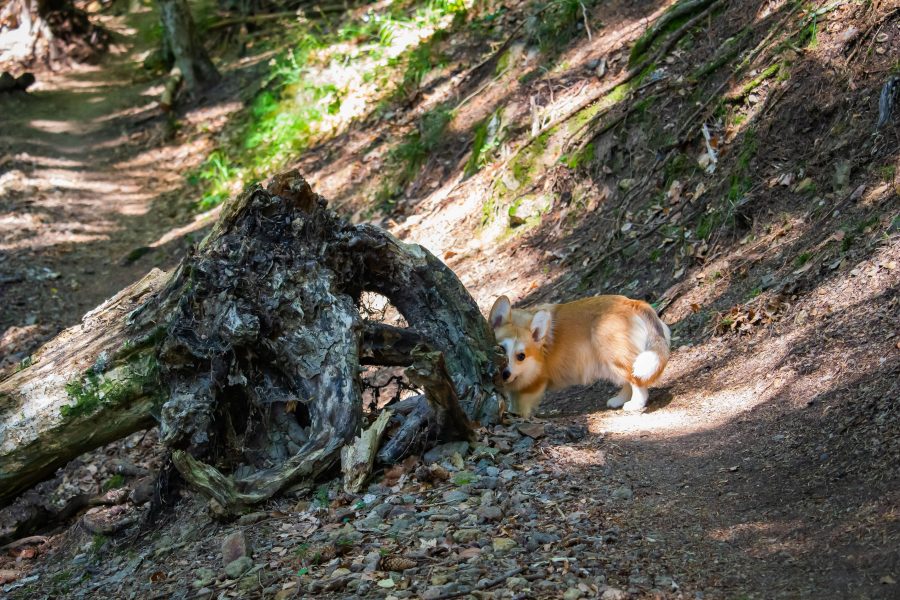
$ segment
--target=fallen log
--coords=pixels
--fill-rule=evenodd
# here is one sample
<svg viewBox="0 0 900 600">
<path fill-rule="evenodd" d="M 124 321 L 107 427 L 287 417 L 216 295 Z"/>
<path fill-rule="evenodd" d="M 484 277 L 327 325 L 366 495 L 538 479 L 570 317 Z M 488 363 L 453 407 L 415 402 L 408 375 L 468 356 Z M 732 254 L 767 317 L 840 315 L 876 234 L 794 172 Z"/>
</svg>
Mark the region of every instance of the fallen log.
<svg viewBox="0 0 900 600">
<path fill-rule="evenodd" d="M 498 417 L 499 397 L 493 381 L 497 370 L 492 331 L 453 272 L 423 247 L 403 243 L 376 226 L 352 225 L 337 216 L 295 171 L 275 177 L 266 188 L 255 185 L 228 206 L 208 236 L 170 273 L 155 271 L 84 317 L 84 321 L 46 344 L 23 369 L 0 383 L 0 507 L 81 453 L 158 423 L 161 441 L 171 449 L 173 463 L 186 482 L 213 499 L 232 515 L 285 489 L 313 479 L 339 462 L 341 448 L 359 435 L 362 419 L 360 364 L 407 365 L 409 377 L 423 388 L 433 418 L 412 420 L 421 431 L 397 430 L 403 436 L 434 440 L 469 436 L 469 421 L 493 422 Z M 368 290 L 385 295 L 410 324 L 402 331 L 362 319 L 359 309 L 360 296 Z M 405 455 L 395 450 L 388 456 L 397 461 Z"/>
</svg>

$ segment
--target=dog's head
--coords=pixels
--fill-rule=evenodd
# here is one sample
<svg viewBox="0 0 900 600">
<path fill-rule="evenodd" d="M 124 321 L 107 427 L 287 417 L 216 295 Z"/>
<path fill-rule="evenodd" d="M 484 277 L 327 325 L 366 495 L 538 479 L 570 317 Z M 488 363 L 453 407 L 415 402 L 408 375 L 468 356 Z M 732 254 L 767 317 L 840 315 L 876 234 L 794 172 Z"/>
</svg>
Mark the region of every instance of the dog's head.
<svg viewBox="0 0 900 600">
<path fill-rule="evenodd" d="M 544 348 L 552 327 L 552 314 L 546 310 L 531 311 L 512 309 L 509 299 L 505 296 L 500 296 L 495 302 L 490 312 L 489 320 L 498 343 L 503 349 L 507 358 L 507 364 L 502 373 L 504 386 L 515 391 L 522 390 L 528 387 L 544 374 Z"/>
</svg>

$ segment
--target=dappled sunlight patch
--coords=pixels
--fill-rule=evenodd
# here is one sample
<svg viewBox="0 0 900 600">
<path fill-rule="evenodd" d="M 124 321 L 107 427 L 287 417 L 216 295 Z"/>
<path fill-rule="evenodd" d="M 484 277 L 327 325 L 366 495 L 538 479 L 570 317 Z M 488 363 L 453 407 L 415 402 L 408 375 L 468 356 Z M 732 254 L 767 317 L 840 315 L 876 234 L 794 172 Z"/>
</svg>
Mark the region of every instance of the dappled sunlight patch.
<svg viewBox="0 0 900 600">
<path fill-rule="evenodd" d="M 799 536 L 792 533 L 801 531 L 807 524 L 797 519 L 789 521 L 755 522 L 741 523 L 727 527 L 713 529 L 708 536 L 715 541 L 733 544 L 740 544 L 745 547 L 749 546 L 747 551 L 751 556 L 760 557 L 771 555 L 780 555 L 791 556 L 795 554 L 808 552 L 813 549 Z M 786 503 L 793 500 L 785 498 Z"/>
<path fill-rule="evenodd" d="M 589 446 L 558 445 L 542 448 L 541 451 L 557 464 L 569 465 L 587 467 L 602 467 L 607 465 L 607 452 L 598 448 Z"/>
<path fill-rule="evenodd" d="M 768 383 L 763 381 L 744 386 L 730 388 L 709 393 L 697 393 L 681 398 L 675 398 L 673 404 L 662 409 L 654 410 L 654 393 L 651 389 L 649 411 L 644 413 L 629 413 L 618 411 L 605 411 L 588 416 L 590 432 L 595 433 L 619 434 L 628 437 L 646 434 L 665 437 L 675 437 L 712 430 L 744 413 L 765 401 Z"/>
<path fill-rule="evenodd" d="M 94 125 L 81 121 L 36 119 L 29 122 L 28 126 L 38 131 L 54 134 L 65 134 L 84 135 L 97 129 Z"/>
</svg>

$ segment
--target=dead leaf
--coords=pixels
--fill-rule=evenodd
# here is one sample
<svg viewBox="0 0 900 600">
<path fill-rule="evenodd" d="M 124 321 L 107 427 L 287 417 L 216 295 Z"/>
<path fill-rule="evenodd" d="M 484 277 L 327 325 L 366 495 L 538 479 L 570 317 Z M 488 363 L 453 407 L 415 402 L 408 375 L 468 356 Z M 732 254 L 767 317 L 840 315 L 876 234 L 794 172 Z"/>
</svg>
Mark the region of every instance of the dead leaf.
<svg viewBox="0 0 900 600">
<path fill-rule="evenodd" d="M 541 423 L 522 423 L 517 425 L 518 431 L 523 434 L 534 439 L 541 439 L 545 434 L 545 425 Z"/>
<path fill-rule="evenodd" d="M 153 583 L 158 583 L 164 581 L 167 577 L 165 572 L 161 571 L 157 571 L 150 575 L 150 581 Z"/>
<path fill-rule="evenodd" d="M 697 303 L 690 303 L 690 308 L 693 313 L 698 313 L 701 309 L 701 305 Z"/>
<path fill-rule="evenodd" d="M 885 575 L 887 576 L 883 576 L 880 580 L 880 583 L 886 585 L 892 585 L 896 584 L 896 580 L 891 576 L 889 575 Z"/>
</svg>

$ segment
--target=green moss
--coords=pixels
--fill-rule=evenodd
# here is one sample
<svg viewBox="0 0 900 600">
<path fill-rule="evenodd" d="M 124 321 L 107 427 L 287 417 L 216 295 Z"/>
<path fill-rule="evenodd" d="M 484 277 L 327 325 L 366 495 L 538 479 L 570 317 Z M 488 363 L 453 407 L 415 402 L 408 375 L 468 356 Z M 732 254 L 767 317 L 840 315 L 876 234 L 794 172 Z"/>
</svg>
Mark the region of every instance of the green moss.
<svg viewBox="0 0 900 600">
<path fill-rule="evenodd" d="M 457 486 L 461 486 L 470 484 L 476 481 L 477 477 L 474 473 L 467 471 L 460 471 L 453 475 L 453 481 Z"/>
<path fill-rule="evenodd" d="M 759 75 L 743 86 L 736 98 L 738 100 L 742 99 L 751 93 L 764 82 L 778 73 L 782 67 L 782 63 L 775 63 L 762 71 Z"/>
<path fill-rule="evenodd" d="M 76 418 L 89 415 L 97 411 L 102 404 L 115 404 L 154 392 L 158 385 L 158 363 L 150 351 L 131 361 L 113 368 L 102 374 L 92 369 L 79 379 L 66 384 L 65 388 L 70 403 L 60 406 L 61 416 L 68 418 Z"/>
<path fill-rule="evenodd" d="M 548 146 L 551 135 L 556 132 L 556 127 L 544 132 L 538 136 L 525 148 L 515 157 L 511 164 L 513 175 L 519 183 L 528 183 L 536 169 L 537 162 L 544 154 Z"/>
<path fill-rule="evenodd" d="M 465 175 L 468 177 L 474 174 L 494 159 L 501 146 L 505 133 L 505 129 L 502 118 L 502 108 L 497 110 L 487 119 L 478 124 L 475 129 L 472 152 L 465 168 Z"/>
<path fill-rule="evenodd" d="M 589 164 L 593 160 L 595 149 L 595 145 L 592 143 L 588 143 L 583 149 L 564 155 L 560 158 L 560 162 L 571 168 L 569 169 L 577 170 L 585 165 Z"/>
<path fill-rule="evenodd" d="M 104 492 L 111 490 L 120 488 L 125 485 L 125 481 L 124 477 L 120 474 L 115 474 L 104 482 L 101 488 Z"/>
</svg>

